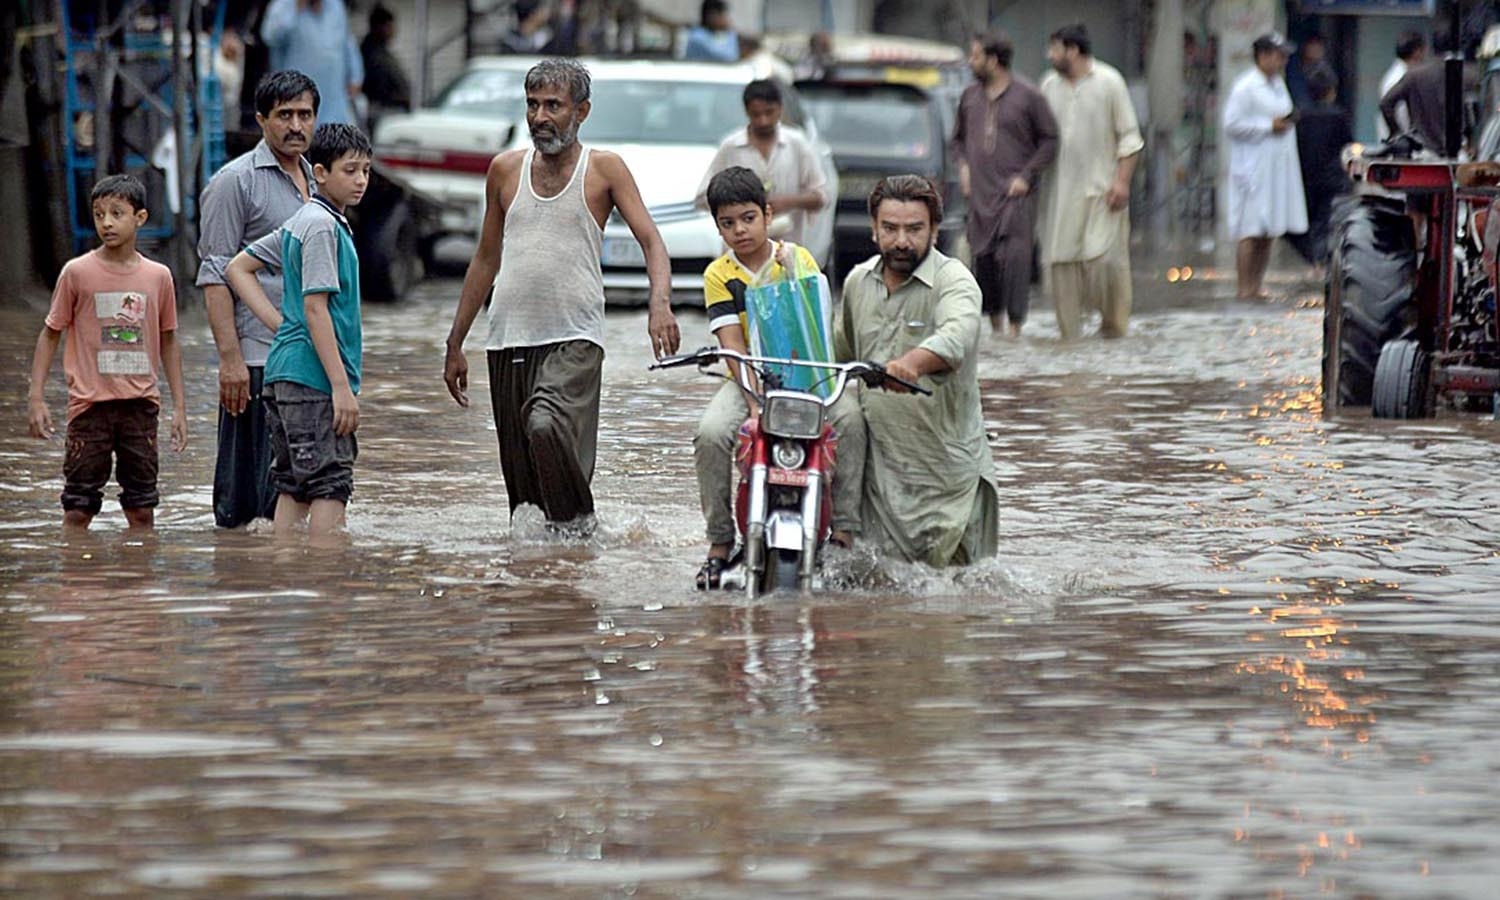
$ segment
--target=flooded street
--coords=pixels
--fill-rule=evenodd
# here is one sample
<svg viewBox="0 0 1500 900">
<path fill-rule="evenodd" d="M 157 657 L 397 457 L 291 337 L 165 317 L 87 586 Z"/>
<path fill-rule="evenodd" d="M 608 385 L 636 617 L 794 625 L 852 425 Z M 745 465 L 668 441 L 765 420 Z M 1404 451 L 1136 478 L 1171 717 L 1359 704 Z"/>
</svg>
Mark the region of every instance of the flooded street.
<svg viewBox="0 0 1500 900">
<path fill-rule="evenodd" d="M 274 545 L 268 533 L 216 533 L 210 512 L 216 379 L 202 315 L 183 318 L 192 444 L 180 457 L 163 451 L 157 535 L 127 539 L 113 486 L 89 538 L 59 539 L 62 444 L 26 438 L 25 377 L 41 311 L 5 309 L 0 579 L 0 891 L 11 897 L 1055 897 L 1492 897 L 1500 870 L 1500 424 L 1472 414 L 1414 423 L 1319 418 L 1320 306 L 1305 299 L 1253 304 L 1211 298 L 1224 284 L 1141 298 L 1128 339 L 1058 346 L 1050 310 L 1037 310 L 1025 341 L 985 341 L 981 375 L 1001 489 L 1001 557 L 958 573 L 899 566 L 859 553 L 839 564 L 850 587 L 818 597 L 753 601 L 691 589 L 703 550 L 690 435 L 715 384 L 689 371 L 649 372 L 644 312 L 611 312 L 596 488 L 601 528 L 586 542 L 551 538 L 531 514 L 508 522 L 478 332 L 469 342 L 472 408 L 460 411 L 441 384 L 442 347 L 459 284 L 434 280 L 404 306 L 366 306 L 365 372 L 350 549 L 328 553 Z M 680 309 L 686 347 L 710 342 L 702 314 Z M 46 394 L 60 422 L 66 389 L 55 371 Z"/>
</svg>

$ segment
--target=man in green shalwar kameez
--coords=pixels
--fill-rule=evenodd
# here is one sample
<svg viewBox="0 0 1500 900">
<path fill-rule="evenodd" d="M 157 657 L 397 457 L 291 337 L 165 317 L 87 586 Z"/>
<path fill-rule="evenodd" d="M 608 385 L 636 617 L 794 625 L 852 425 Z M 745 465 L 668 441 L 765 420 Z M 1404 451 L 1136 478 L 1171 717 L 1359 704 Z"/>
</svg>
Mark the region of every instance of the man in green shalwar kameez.
<svg viewBox="0 0 1500 900">
<path fill-rule="evenodd" d="M 891 374 L 933 390 L 931 397 L 893 390 L 859 392 L 869 436 L 862 517 L 865 534 L 885 550 L 908 560 L 938 566 L 970 564 L 998 552 L 998 502 L 993 460 L 984 429 L 976 369 L 981 317 L 981 297 L 977 282 L 965 266 L 934 248 L 942 201 L 925 178 L 909 175 L 886 178 L 875 188 L 869 200 L 874 236 L 881 254 L 857 266 L 847 278 L 833 334 L 837 359 L 883 361 Z"/>
</svg>

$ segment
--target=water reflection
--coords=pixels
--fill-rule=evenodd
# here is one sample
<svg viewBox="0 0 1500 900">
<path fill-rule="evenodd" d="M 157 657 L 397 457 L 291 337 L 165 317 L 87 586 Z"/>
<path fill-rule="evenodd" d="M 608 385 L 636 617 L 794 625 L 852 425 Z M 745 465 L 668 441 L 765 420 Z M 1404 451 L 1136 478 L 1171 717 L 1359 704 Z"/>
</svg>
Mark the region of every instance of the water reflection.
<svg viewBox="0 0 1500 900">
<path fill-rule="evenodd" d="M 689 583 L 701 545 L 689 436 L 714 384 L 686 373 L 648 373 L 642 316 L 611 315 L 597 489 L 601 526 L 588 540 L 558 540 L 528 514 L 508 522 L 488 410 L 454 408 L 440 384 L 441 341 L 457 285 L 437 282 L 404 307 L 369 309 L 360 461 L 347 550 L 320 553 L 210 528 L 213 381 L 203 323 L 186 320 L 193 445 L 165 461 L 158 535 L 128 538 L 110 501 L 91 535 L 64 544 L 55 521 L 61 450 L 9 428 L 0 439 L 7 504 L 0 513 L 0 887 L 19 896 L 762 896 L 1485 895 L 1497 872 L 1493 744 L 1500 712 L 1500 523 L 1493 422 L 1459 417 L 1427 422 L 1321 421 L 1317 401 L 1319 309 L 1302 302 L 1253 306 L 1212 300 L 1198 272 L 1115 343 L 1052 344 L 1043 314 L 1026 340 L 984 345 L 985 413 L 1002 485 L 1002 557 L 964 572 L 937 572 L 856 553 L 831 559 L 836 588 L 821 596 L 763 603 L 694 592 Z M 1 311 L 18 380 L 35 316 Z M 24 422 L 24 395 L 0 395 L 5 421 Z M 685 316 L 686 344 L 708 342 L 701 318 Z"/>
</svg>

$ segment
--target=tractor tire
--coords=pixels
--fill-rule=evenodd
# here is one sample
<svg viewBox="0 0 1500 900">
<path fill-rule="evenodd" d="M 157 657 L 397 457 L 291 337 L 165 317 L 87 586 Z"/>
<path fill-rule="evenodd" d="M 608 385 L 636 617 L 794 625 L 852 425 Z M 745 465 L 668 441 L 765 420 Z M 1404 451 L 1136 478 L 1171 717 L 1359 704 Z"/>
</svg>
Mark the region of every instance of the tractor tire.
<svg viewBox="0 0 1500 900">
<path fill-rule="evenodd" d="M 1322 391 L 1325 414 L 1334 414 L 1344 406 L 1365 406 L 1371 404 L 1377 361 L 1386 342 L 1411 336 L 1415 330 L 1414 277 L 1417 254 L 1413 227 L 1402 200 L 1364 195 L 1347 198 L 1334 208 L 1335 229 L 1331 242 L 1332 251 L 1325 288 Z"/>
<path fill-rule="evenodd" d="M 1432 413 L 1429 385 L 1430 373 L 1430 357 L 1417 341 L 1409 339 L 1390 341 L 1383 347 L 1375 371 L 1372 402 L 1372 415 L 1379 418 L 1412 419 L 1429 417 Z"/>
</svg>

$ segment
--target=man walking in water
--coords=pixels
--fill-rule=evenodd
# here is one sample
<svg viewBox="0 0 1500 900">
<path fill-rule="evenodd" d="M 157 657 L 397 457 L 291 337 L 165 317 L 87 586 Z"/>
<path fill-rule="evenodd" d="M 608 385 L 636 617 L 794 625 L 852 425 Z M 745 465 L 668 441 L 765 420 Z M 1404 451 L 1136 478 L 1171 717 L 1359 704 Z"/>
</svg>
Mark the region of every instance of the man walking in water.
<svg viewBox="0 0 1500 900">
<path fill-rule="evenodd" d="M 997 33 L 977 36 L 970 43 L 969 65 L 976 80 L 961 94 L 952 145 L 958 158 L 961 189 L 968 201 L 967 234 L 974 257 L 973 273 L 981 289 L 983 311 L 988 315 L 994 336 L 1001 335 L 1007 319 L 1011 336 L 1018 337 L 1028 316 L 1039 181 L 1057 156 L 1058 127 L 1048 104 L 1033 84 L 1011 72 L 1012 44 L 1008 38 Z"/>
<path fill-rule="evenodd" d="M 225 271 L 232 258 L 249 244 L 276 230 L 317 191 L 313 167 L 303 156 L 313 137 L 321 100 L 314 80 L 299 71 L 272 72 L 261 79 L 255 91 L 255 112 L 264 137 L 254 149 L 224 165 L 202 189 L 197 285 L 202 286 L 210 327 L 218 352 L 219 397 L 217 453 L 213 489 L 213 507 L 216 525 L 226 528 L 242 527 L 257 518 L 273 518 L 278 496 L 271 479 L 272 449 L 262 396 L 264 369 L 274 335 L 229 288 Z M 262 290 L 279 310 L 284 286 L 280 276 L 264 268 L 257 274 Z"/>
<path fill-rule="evenodd" d="M 1131 180 L 1143 143 L 1126 85 L 1119 71 L 1092 56 L 1089 35 L 1082 24 L 1060 27 L 1049 39 L 1047 54 L 1054 71 L 1047 74 L 1038 88 L 1051 108 L 1059 128 L 1059 150 L 1049 192 L 1041 249 L 1061 339 L 1077 338 L 1085 312 L 1096 309 L 1101 312 L 1100 336 L 1118 339 L 1126 334 L 1133 300 L 1129 252 L 1129 200 Z"/>
<path fill-rule="evenodd" d="M 496 155 L 487 172 L 485 218 L 447 341 L 444 375 L 448 390 L 460 406 L 468 407 L 468 366 L 462 345 L 493 283 L 486 345 L 492 406 L 511 513 L 522 503 L 539 506 L 550 524 L 590 529 L 594 505 L 590 484 L 594 466 L 603 355 L 604 299 L 600 261 L 603 225 L 613 209 L 618 211 L 644 250 L 650 287 L 648 331 L 657 358 L 677 351 L 681 334 L 670 308 L 670 262 L 630 172 L 618 155 L 581 146 L 576 133 L 590 111 L 590 77 L 586 68 L 572 59 L 545 59 L 531 68 L 525 77 L 526 117 L 534 147 Z"/>
</svg>

